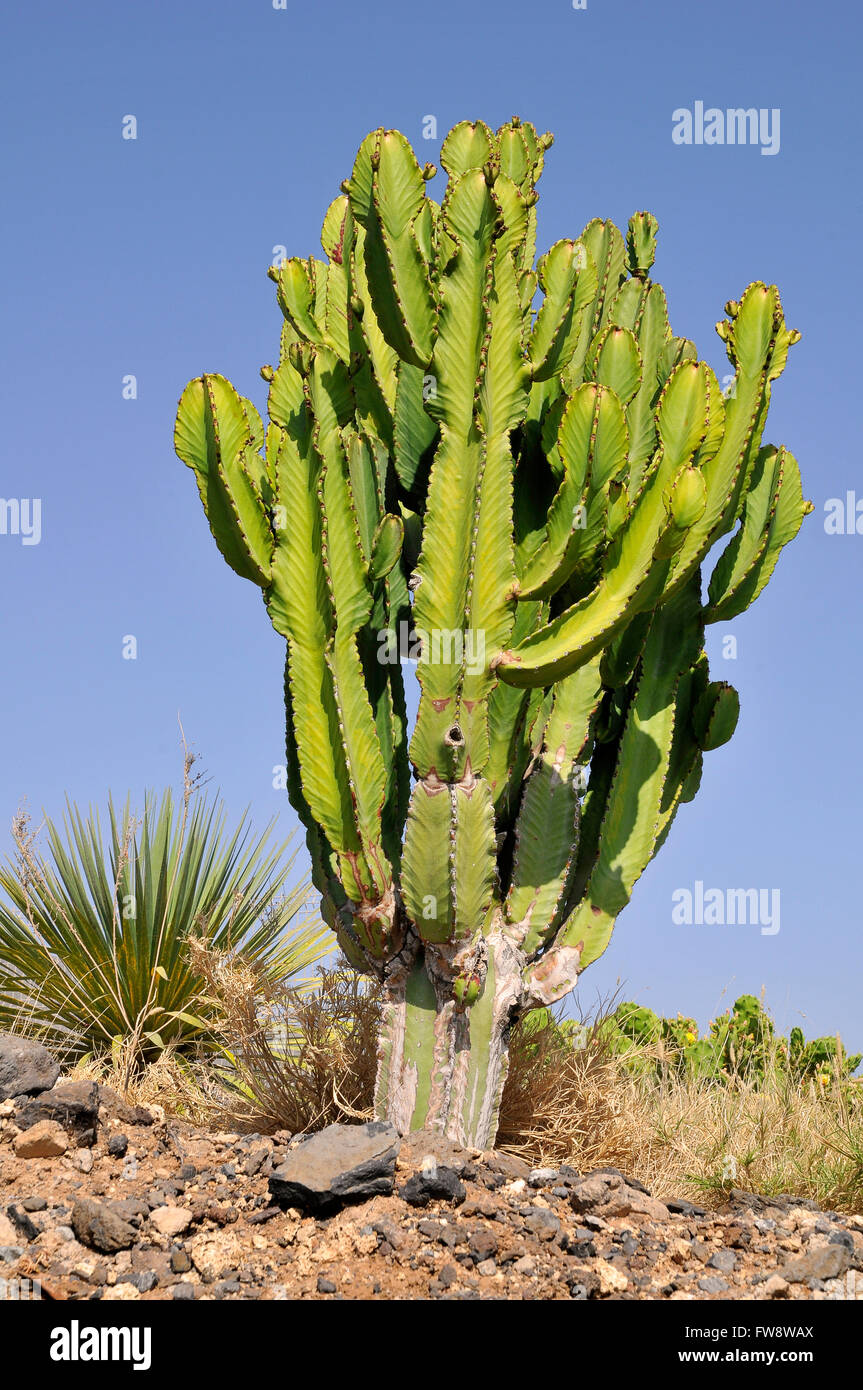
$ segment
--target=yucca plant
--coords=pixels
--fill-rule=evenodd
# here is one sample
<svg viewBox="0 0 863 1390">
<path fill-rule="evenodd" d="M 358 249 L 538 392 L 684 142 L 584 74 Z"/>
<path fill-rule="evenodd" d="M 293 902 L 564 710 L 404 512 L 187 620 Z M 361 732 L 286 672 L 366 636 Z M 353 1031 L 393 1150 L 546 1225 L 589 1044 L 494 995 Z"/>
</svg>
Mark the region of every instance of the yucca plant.
<svg viewBox="0 0 863 1390">
<path fill-rule="evenodd" d="M 268 985 L 301 974 L 327 953 L 327 933 L 317 917 L 306 910 L 307 884 L 285 891 L 294 858 L 284 856 L 289 843 L 271 844 L 273 823 L 255 837 L 245 814 L 234 831 L 227 830 L 224 806 L 191 792 L 188 777 L 180 806 L 169 790 L 159 800 L 148 792 L 141 817 L 135 817 L 128 802 L 119 810 L 110 799 L 107 842 L 97 812 L 85 816 L 68 800 L 62 828 L 45 820 L 50 863 L 39 852 L 28 816 L 20 813 L 12 824 L 17 854 L 0 866 L 0 1031 L 16 1029 L 25 1018 L 29 1029 L 68 1058 L 114 1051 L 132 1068 L 153 1059 L 170 1045 L 179 1052 L 218 1045 L 218 1007 L 188 951 L 191 938 L 240 955 Z"/>
</svg>

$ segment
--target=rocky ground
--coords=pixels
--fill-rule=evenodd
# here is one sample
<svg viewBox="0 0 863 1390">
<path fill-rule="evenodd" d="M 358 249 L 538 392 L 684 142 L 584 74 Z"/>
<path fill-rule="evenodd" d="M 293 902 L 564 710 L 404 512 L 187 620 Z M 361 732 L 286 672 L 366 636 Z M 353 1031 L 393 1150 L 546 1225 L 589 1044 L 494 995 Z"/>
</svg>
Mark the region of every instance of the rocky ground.
<svg viewBox="0 0 863 1390">
<path fill-rule="evenodd" d="M 792 1196 L 765 1198 L 734 1190 L 723 1210 L 708 1212 L 685 1201 L 658 1201 L 639 1183 L 610 1168 L 583 1175 L 571 1168 L 535 1169 L 507 1153 L 467 1151 L 425 1131 L 402 1140 L 388 1125 L 333 1126 L 310 1139 L 201 1131 L 152 1109 L 130 1108 L 115 1092 L 94 1083 L 61 1081 L 52 1067 L 22 1069 L 20 1041 L 16 1075 L 0 1037 L 0 1277 L 39 1280 L 44 1297 L 61 1300 L 328 1299 L 663 1299 L 682 1300 L 845 1299 L 863 1296 L 863 1218 L 822 1211 Z"/>
</svg>

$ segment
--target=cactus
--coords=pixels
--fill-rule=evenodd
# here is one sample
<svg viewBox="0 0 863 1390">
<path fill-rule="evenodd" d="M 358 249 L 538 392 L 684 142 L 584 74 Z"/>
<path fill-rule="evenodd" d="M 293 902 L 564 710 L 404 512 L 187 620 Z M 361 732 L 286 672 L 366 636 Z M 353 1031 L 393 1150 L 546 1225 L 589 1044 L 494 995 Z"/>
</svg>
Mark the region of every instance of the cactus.
<svg viewBox="0 0 863 1390">
<path fill-rule="evenodd" d="M 278 366 L 261 368 L 269 387 L 268 425 L 224 377 L 207 374 L 189 383 L 179 403 L 175 450 L 194 472 L 215 542 L 235 572 L 260 586 L 273 627 L 286 640 L 287 789 L 305 830 L 323 913 L 350 962 L 385 983 L 377 1110 L 404 1130 L 430 1125 L 473 1145 L 494 1141 L 510 1024 L 525 1010 L 559 1000 L 603 950 L 638 878 L 666 838 L 678 807 L 697 792 L 703 755 L 731 738 L 739 712 L 736 691 L 708 677 L 703 625 L 740 613 L 760 592 L 807 509 L 794 456 L 760 442 L 772 387 L 798 334 L 787 329 L 776 287 L 752 283 L 718 326 L 735 374 L 727 395 L 689 340 L 672 335 L 663 288 L 651 279 L 658 225 L 648 212 L 634 214 L 625 237 L 610 220 L 595 220 L 536 259 L 537 184 L 552 137 L 515 118 L 497 131 L 464 120 L 445 137 L 440 160 L 449 180 L 440 204 L 427 195 L 428 178 L 403 134 L 381 128 L 368 135 L 322 226 L 324 258 L 290 258 L 271 270 L 283 316 Z M 401 660 L 418 654 L 419 709 L 409 738 Z M 717 539 L 729 538 L 702 597 L 700 567 Z"/>
<path fill-rule="evenodd" d="M 739 997 L 731 1009 L 711 1020 L 708 1032 L 702 1037 L 696 1021 L 678 1014 L 676 1018 L 662 1018 L 643 1006 L 625 1002 L 598 1025 L 598 1037 L 611 1051 L 620 1055 L 635 1074 L 660 1078 L 669 1072 L 722 1085 L 736 1078 L 745 1078 L 752 1086 L 760 1086 L 783 1072 L 799 1082 L 811 1077 L 820 1085 L 838 1082 L 859 1089 L 859 1081 L 852 1076 L 863 1058 L 845 1052 L 838 1037 L 820 1037 L 807 1042 L 800 1027 L 792 1027 L 788 1039 L 777 1035 L 772 1018 L 760 1000 L 750 994 Z"/>
</svg>

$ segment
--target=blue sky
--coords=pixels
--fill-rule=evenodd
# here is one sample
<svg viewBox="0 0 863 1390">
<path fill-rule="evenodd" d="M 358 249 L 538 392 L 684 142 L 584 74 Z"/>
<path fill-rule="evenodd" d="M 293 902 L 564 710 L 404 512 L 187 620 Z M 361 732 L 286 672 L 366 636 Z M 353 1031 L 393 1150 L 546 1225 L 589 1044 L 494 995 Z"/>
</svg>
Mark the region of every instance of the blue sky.
<svg viewBox="0 0 863 1390">
<path fill-rule="evenodd" d="M 0 29 L 2 51 L 3 327 L 0 343 L 4 405 L 0 497 L 42 500 L 40 543 L 0 534 L 3 652 L 0 850 L 21 797 L 57 816 L 67 791 L 82 804 L 178 780 L 177 713 L 233 817 L 248 804 L 259 826 L 276 813 L 286 834 L 295 819 L 271 778 L 282 754 L 281 651 L 256 590 L 229 572 L 208 534 L 191 474 L 172 454 L 175 401 L 186 381 L 203 370 L 224 372 L 263 406 L 259 366 L 276 358 L 280 315 L 266 270 L 277 244 L 301 256 L 319 251 L 320 222 L 366 131 L 382 123 L 405 131 L 423 160 L 436 160 L 441 141 L 422 139 L 423 117 L 435 115 L 439 136 L 464 116 L 498 124 L 515 112 L 557 136 L 540 187 L 540 247 L 579 231 L 590 218 L 650 209 L 661 221 L 656 275 L 666 286 L 673 324 L 720 373 L 728 368 L 713 326 L 727 301 L 757 277 L 779 284 L 789 322 L 804 334 L 774 392 L 766 438 L 795 451 L 815 510 L 754 609 L 709 634 L 713 674 L 739 686 L 743 712 L 734 742 L 708 757 L 701 793 L 679 816 L 667 845 L 639 885 L 605 956 L 581 978 L 582 1006 L 616 989 L 663 1012 L 692 1012 L 703 1024 L 740 993 L 765 991 L 781 1025 L 842 1034 L 848 1046 L 863 1048 L 859 995 L 863 949 L 859 906 L 861 746 L 858 717 L 863 657 L 860 599 L 863 536 L 826 533 L 824 503 L 852 491 L 863 501 L 859 446 L 858 336 L 852 279 L 859 260 L 859 6 L 740 0 L 709 6 L 678 0 L 593 0 L 576 12 L 569 0 L 440 0 L 434 5 L 273 5 L 271 0 L 185 0 L 181 3 L 83 2 L 73 6 L 4 6 Z M 781 931 L 763 936 L 757 926 L 675 926 L 671 894 L 695 885 L 781 890 Z M 674 144 L 671 113 L 700 101 L 707 107 L 780 110 L 780 148 Z M 737 635 L 737 659 L 721 657 L 725 632 Z M 137 660 L 122 659 L 125 636 L 137 637 Z M 121 138 L 126 115 L 137 118 L 137 140 Z M 137 377 L 137 400 L 121 396 L 126 375 Z"/>
</svg>

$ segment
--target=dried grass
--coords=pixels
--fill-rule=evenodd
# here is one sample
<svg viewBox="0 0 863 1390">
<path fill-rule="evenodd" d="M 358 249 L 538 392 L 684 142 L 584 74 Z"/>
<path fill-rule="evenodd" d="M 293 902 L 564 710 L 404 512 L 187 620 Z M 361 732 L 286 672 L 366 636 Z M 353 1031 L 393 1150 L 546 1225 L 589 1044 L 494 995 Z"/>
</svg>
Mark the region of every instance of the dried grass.
<svg viewBox="0 0 863 1390">
<path fill-rule="evenodd" d="M 659 1197 L 685 1197 L 710 1205 L 719 1204 L 734 1186 L 771 1194 L 786 1192 L 814 1199 L 827 1209 L 863 1212 L 863 1089 L 856 1084 L 819 1089 L 814 1083 L 778 1076 L 758 1085 L 754 1077 L 718 1084 L 696 1077 L 636 1075 L 603 1044 L 597 1022 L 588 1030 L 585 1048 L 573 1048 L 553 1026 L 528 1036 L 516 1028 L 512 1041 L 510 1069 L 503 1098 L 498 1144 L 538 1164 L 567 1162 L 581 1171 L 611 1165 L 641 1180 Z"/>
<path fill-rule="evenodd" d="M 225 1044 L 224 1064 L 215 1072 L 221 1081 L 223 1116 L 262 1132 L 287 1130 L 294 1134 L 312 1131 L 337 1121 L 371 1119 L 376 1065 L 376 1046 L 381 1006 L 379 988 L 344 964 L 320 971 L 313 988 L 297 987 L 284 982 L 272 985 L 249 969 L 242 960 L 197 944 L 192 947 L 195 965 L 207 981 L 221 1011 L 221 1029 Z"/>
</svg>

